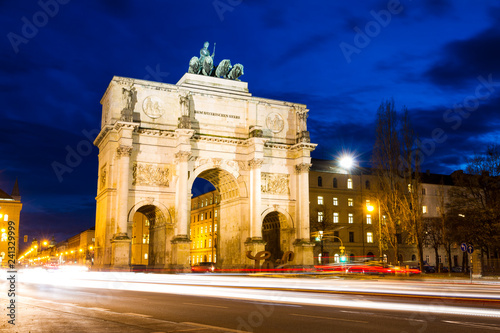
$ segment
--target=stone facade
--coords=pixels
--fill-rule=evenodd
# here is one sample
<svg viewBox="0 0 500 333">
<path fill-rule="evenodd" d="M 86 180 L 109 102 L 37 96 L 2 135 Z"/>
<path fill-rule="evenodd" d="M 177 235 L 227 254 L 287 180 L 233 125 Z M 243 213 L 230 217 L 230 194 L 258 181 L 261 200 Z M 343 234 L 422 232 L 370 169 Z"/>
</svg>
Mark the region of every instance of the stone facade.
<svg viewBox="0 0 500 333">
<path fill-rule="evenodd" d="M 15 264 L 19 254 L 19 235 L 20 213 L 22 206 L 21 199 L 17 185 L 17 180 L 11 195 L 9 195 L 0 188 L 0 267 L 9 267 L 9 260 L 13 260 Z"/>
<path fill-rule="evenodd" d="M 306 120 L 308 111 L 304 105 L 255 97 L 248 92 L 248 83 L 186 73 L 175 85 L 118 77 L 114 77 L 102 99 L 102 129 L 94 143 L 99 149 L 99 170 L 96 219 L 96 268 L 128 269 L 134 256 L 132 242 L 135 214 L 142 214 L 148 217 L 150 233 L 148 266 L 185 269 L 189 264 L 191 242 L 189 235 L 191 186 L 197 177 L 210 181 L 216 188 L 220 196 L 220 219 L 218 243 L 220 253 L 217 259 L 221 267 L 242 267 L 252 264 L 245 254 L 247 250 L 255 253 L 264 249 L 262 238 L 262 223 L 267 214 L 274 213 L 283 215 L 281 228 L 287 231 L 282 234 L 281 251 L 295 251 L 295 264 L 313 264 L 313 257 L 309 234 L 309 179 L 310 153 L 316 145 L 310 143 Z"/>
</svg>

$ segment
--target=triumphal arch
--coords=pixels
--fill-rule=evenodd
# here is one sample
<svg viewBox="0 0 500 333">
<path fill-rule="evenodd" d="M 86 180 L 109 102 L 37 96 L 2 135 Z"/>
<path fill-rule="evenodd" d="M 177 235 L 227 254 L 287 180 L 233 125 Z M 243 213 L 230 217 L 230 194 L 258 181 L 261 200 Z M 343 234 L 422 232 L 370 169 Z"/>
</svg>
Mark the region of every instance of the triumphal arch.
<svg viewBox="0 0 500 333">
<path fill-rule="evenodd" d="M 266 242 L 275 241 L 274 251 L 294 253 L 293 265 L 309 265 L 313 263 L 313 254 L 309 228 L 309 191 L 308 176 L 310 164 L 310 153 L 316 145 L 310 143 L 306 120 L 308 113 L 305 105 L 256 97 L 249 92 L 248 84 L 237 79 L 243 72 L 230 75 L 232 66 L 225 63 L 226 71 L 219 70 L 215 76 L 192 61 L 188 72 L 175 85 L 121 77 L 113 77 L 102 99 L 102 128 L 94 143 L 99 149 L 99 165 L 96 220 L 96 268 L 126 269 L 134 265 L 134 250 L 146 247 L 144 255 L 150 268 L 188 268 L 191 244 L 190 237 L 191 188 L 197 177 L 210 181 L 219 193 L 220 207 L 217 252 L 217 262 L 223 268 L 246 267 L 254 263 L 246 256 L 248 250 L 253 254 L 266 249 Z M 147 224 L 146 230 L 135 229 L 141 219 Z M 272 240 L 266 238 L 272 228 L 276 229 Z"/>
</svg>

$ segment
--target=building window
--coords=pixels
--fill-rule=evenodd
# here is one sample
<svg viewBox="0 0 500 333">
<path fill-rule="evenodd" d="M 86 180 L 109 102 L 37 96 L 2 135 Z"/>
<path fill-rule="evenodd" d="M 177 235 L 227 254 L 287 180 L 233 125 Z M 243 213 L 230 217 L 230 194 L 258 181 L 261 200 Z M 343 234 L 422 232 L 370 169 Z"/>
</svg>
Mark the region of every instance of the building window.
<svg viewBox="0 0 500 333">
<path fill-rule="evenodd" d="M 338 212 L 334 212 L 333 215 L 333 223 L 338 223 L 339 221 L 339 214 Z"/>
<path fill-rule="evenodd" d="M 334 206 L 338 206 L 338 198 L 334 197 L 333 200 L 333 204 Z"/>
<path fill-rule="evenodd" d="M 214 224 L 214 232 L 217 232 L 217 224 Z"/>
<path fill-rule="evenodd" d="M 366 223 L 368 224 L 372 224 L 372 218 L 370 214 L 369 214 L 367 215 L 366 216 Z"/>
<path fill-rule="evenodd" d="M 353 215 L 354 214 L 350 213 L 348 215 L 348 223 L 353 223 Z"/>
<path fill-rule="evenodd" d="M 213 202 L 213 198 L 211 197 L 210 197 L 210 204 L 211 206 Z"/>
<path fill-rule="evenodd" d="M 412 193 L 412 185 L 410 184 L 408 184 L 408 192 L 411 193 Z"/>
<path fill-rule="evenodd" d="M 318 212 L 318 222 L 323 222 L 323 212 Z"/>
<path fill-rule="evenodd" d="M 426 195 L 426 189 L 424 188 L 422 188 L 422 195 Z"/>
<path fill-rule="evenodd" d="M 318 205 L 323 205 L 324 204 L 323 201 L 323 196 L 319 196 L 317 197 Z"/>
<path fill-rule="evenodd" d="M 373 243 L 373 233 L 371 232 L 367 232 L 367 243 Z"/>
<path fill-rule="evenodd" d="M 212 240 L 210 237 L 209 242 L 209 247 L 212 247 Z"/>
<path fill-rule="evenodd" d="M 212 260 L 212 256 L 213 255 L 209 254 L 209 262 L 213 261 Z"/>
<path fill-rule="evenodd" d="M 441 265 L 442 261 L 442 256 L 440 255 L 438 255 L 438 263 L 440 263 Z"/>
<path fill-rule="evenodd" d="M 322 176 L 318 177 L 318 186 L 321 187 L 322 187 L 322 177 L 320 177 Z"/>
<path fill-rule="evenodd" d="M 211 234 L 212 230 L 212 226 L 210 223 L 209 227 L 209 231 Z"/>
<path fill-rule="evenodd" d="M 333 241 L 335 242 L 339 242 L 340 237 L 339 236 L 339 231 L 334 231 L 334 237 Z"/>
<path fill-rule="evenodd" d="M 143 234 L 143 244 L 149 244 L 149 234 Z"/>
<path fill-rule="evenodd" d="M 352 242 L 350 243 L 354 242 L 354 232 L 349 232 L 349 242 Z"/>
<path fill-rule="evenodd" d="M 208 226 L 205 226 L 205 232 L 206 234 L 208 230 Z"/>
<path fill-rule="evenodd" d="M 204 207 L 203 202 L 203 200 L 201 200 L 201 208 L 203 208 Z"/>
<path fill-rule="evenodd" d="M 340 263 L 339 253 L 338 255 L 337 252 L 334 256 L 334 263 Z"/>
<path fill-rule="evenodd" d="M 333 181 L 333 188 L 337 188 L 338 186 L 337 182 L 337 178 L 334 178 Z"/>
<path fill-rule="evenodd" d="M 146 259 L 148 259 L 148 255 L 146 252 L 144 255 L 144 259 L 148 260 Z"/>
<path fill-rule="evenodd" d="M 349 189 L 353 189 L 353 183 L 351 178 L 350 177 L 347 181 L 347 188 Z"/>
<path fill-rule="evenodd" d="M 426 255 L 426 260 L 425 260 L 428 265 L 429 263 L 429 259 L 430 259 L 429 255 Z"/>
<path fill-rule="evenodd" d="M 203 234 L 203 226 L 201 226 L 200 229 L 200 234 Z"/>
<path fill-rule="evenodd" d="M 423 205 L 425 206 L 422 206 L 422 210 L 423 214 L 425 214 L 429 211 L 427 211 L 427 206 Z"/>
<path fill-rule="evenodd" d="M 370 188 L 370 182 L 368 179 L 365 183 L 365 189 L 369 190 Z"/>
<path fill-rule="evenodd" d="M 352 198 L 348 198 L 348 206 L 351 207 L 353 206 L 353 199 Z"/>
<path fill-rule="evenodd" d="M 218 210 L 215 210 L 214 213 L 214 217 L 217 217 L 218 215 Z"/>
</svg>

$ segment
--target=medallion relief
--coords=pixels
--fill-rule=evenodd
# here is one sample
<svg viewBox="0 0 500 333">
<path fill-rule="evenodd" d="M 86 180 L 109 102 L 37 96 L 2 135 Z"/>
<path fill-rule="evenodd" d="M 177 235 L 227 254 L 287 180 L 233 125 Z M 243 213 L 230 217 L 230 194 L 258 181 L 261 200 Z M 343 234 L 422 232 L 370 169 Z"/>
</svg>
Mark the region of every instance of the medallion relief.
<svg viewBox="0 0 500 333">
<path fill-rule="evenodd" d="M 165 111 L 165 107 L 164 104 L 161 99 L 155 96 L 149 96 L 144 99 L 142 107 L 145 114 L 149 117 L 153 119 L 155 119 L 159 118 L 163 115 Z"/>
<path fill-rule="evenodd" d="M 281 115 L 275 112 L 272 112 L 267 116 L 266 120 L 266 124 L 267 128 L 271 130 L 274 133 L 278 133 L 282 131 L 284 127 L 284 121 Z"/>
</svg>

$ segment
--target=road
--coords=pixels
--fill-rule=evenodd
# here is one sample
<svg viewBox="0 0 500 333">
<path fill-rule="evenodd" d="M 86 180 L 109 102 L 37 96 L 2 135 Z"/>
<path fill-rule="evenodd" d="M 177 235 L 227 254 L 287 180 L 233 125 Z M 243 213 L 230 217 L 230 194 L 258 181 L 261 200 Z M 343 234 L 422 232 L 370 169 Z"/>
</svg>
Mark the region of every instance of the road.
<svg viewBox="0 0 500 333">
<path fill-rule="evenodd" d="M 216 277 L 208 275 L 142 276 L 130 274 L 119 275 L 113 275 L 113 287 L 88 288 L 69 283 L 56 283 L 55 275 L 50 275 L 52 282 L 48 283 L 39 274 L 36 282 L 27 278 L 18 285 L 19 295 L 17 299 L 20 322 L 26 323 L 28 319 L 38 315 L 39 321 L 31 324 L 32 332 L 253 332 L 472 332 L 500 332 L 500 289 L 498 284 L 482 285 L 361 280 L 315 281 L 300 279 L 261 279 L 234 277 Z M 89 273 L 83 280 L 94 281 L 96 276 Z M 161 289 L 170 284 L 173 289 L 169 293 Z M 142 289 L 143 284 L 149 287 L 148 292 L 129 289 Z M 425 291 L 426 295 L 413 295 L 412 291 Z M 146 279 L 157 281 L 137 282 Z"/>
</svg>

